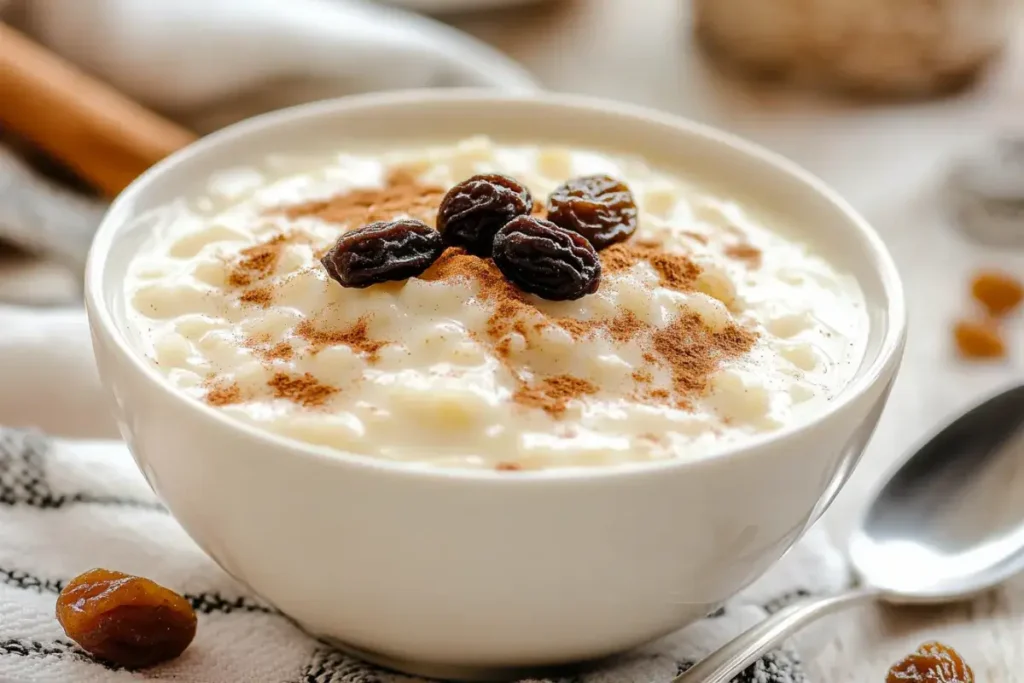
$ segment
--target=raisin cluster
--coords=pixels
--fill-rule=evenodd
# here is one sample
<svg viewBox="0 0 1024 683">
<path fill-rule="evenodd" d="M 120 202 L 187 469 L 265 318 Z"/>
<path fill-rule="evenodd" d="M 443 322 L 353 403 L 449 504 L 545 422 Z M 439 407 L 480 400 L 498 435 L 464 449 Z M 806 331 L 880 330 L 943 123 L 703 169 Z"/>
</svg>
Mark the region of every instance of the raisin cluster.
<svg viewBox="0 0 1024 683">
<path fill-rule="evenodd" d="M 344 287 L 365 287 L 389 280 L 401 280 L 421 274 L 438 259 L 446 247 L 459 247 L 481 258 L 491 257 L 504 276 L 522 290 L 549 300 L 574 300 L 597 291 L 601 276 L 601 264 L 597 251 L 634 235 L 638 225 L 638 211 L 633 195 L 625 183 L 605 175 L 572 178 L 552 192 L 546 204 L 547 220 L 531 215 L 535 203 L 528 189 L 516 179 L 499 174 L 475 175 L 451 188 L 442 200 L 437 215 L 436 230 L 419 221 L 404 219 L 374 223 L 342 235 L 321 261 L 329 276 Z"/>
</svg>

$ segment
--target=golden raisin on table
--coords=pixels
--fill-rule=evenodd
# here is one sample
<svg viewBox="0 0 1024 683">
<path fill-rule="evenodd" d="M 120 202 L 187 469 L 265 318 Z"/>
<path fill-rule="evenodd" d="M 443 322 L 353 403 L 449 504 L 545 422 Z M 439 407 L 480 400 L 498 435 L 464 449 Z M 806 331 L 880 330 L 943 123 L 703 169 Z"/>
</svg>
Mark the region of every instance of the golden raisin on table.
<svg viewBox="0 0 1024 683">
<path fill-rule="evenodd" d="M 94 569 L 77 576 L 63 588 L 57 599 L 56 616 L 67 636 L 96 658 L 130 669 L 151 666 L 177 657 L 189 646 L 196 632 L 197 620 L 190 603 L 182 596 L 148 579 L 105 569 Z"/>
<path fill-rule="evenodd" d="M 1006 353 L 1005 344 L 998 328 L 995 324 L 989 321 L 959 320 L 954 327 L 954 335 L 958 350 L 963 357 L 971 359 L 995 359 L 1004 357 Z"/>
<path fill-rule="evenodd" d="M 972 670 L 957 651 L 947 645 L 937 642 L 929 642 L 920 646 L 917 651 L 902 659 L 891 667 L 886 678 L 886 683 L 974 683 L 975 679 Z"/>
<path fill-rule="evenodd" d="M 971 286 L 971 295 L 986 308 L 990 315 L 997 316 L 1005 315 L 1017 307 L 1024 298 L 1024 284 L 1018 279 L 1008 274 L 992 270 L 978 272 L 972 281 Z"/>
</svg>

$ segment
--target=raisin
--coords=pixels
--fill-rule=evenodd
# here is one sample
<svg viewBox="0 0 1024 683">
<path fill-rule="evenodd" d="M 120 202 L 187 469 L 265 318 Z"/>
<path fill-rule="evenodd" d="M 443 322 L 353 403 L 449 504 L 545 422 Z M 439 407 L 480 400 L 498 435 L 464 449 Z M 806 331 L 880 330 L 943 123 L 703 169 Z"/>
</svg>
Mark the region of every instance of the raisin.
<svg viewBox="0 0 1024 683">
<path fill-rule="evenodd" d="M 594 247 L 599 250 L 617 242 L 624 241 L 634 234 L 638 225 L 638 210 L 632 193 L 625 183 L 605 175 L 597 175 L 574 178 L 556 188 L 549 197 L 547 207 L 548 219 L 563 228 L 577 232 L 587 238 Z"/>
<path fill-rule="evenodd" d="M 498 230 L 514 218 L 530 214 L 533 209 L 533 200 L 527 188 L 514 179 L 500 174 L 486 174 L 474 176 L 452 187 L 442 200 L 437 215 L 437 228 L 447 245 L 463 247 L 472 254 L 483 257 L 491 256 L 493 239 Z"/>
<path fill-rule="evenodd" d="M 105 569 L 93 569 L 74 578 L 59 594 L 56 605 L 56 615 L 67 636 L 96 658 L 127 668 L 142 668 L 172 659 L 180 655 L 190 644 L 196 632 L 196 616 L 189 602 L 182 596 L 147 579 Z"/>
<path fill-rule="evenodd" d="M 969 319 L 956 321 L 953 330 L 954 338 L 961 356 L 967 359 L 997 359 L 1005 357 L 1007 352 L 1006 345 L 997 323 L 990 320 L 976 320 Z"/>
<path fill-rule="evenodd" d="M 400 220 L 376 222 L 343 234 L 320 261 L 331 278 L 345 287 L 362 288 L 386 281 L 402 280 L 421 274 L 440 257 L 445 248 L 439 233 L 422 222 L 414 219 L 398 219 Z"/>
<path fill-rule="evenodd" d="M 984 305 L 990 315 L 998 317 L 1008 314 L 1024 300 L 1024 284 L 1017 278 L 1009 274 L 996 271 L 984 271 L 977 274 L 972 282 L 971 289 L 973 297 Z"/>
<path fill-rule="evenodd" d="M 972 669 L 953 648 L 938 642 L 929 642 L 920 646 L 916 652 L 909 655 L 892 666 L 887 674 L 886 683 L 974 683 L 975 679 Z"/>
<path fill-rule="evenodd" d="M 495 235 L 492 258 L 505 277 L 521 289 L 550 300 L 574 300 L 595 292 L 600 284 L 601 264 L 596 251 L 587 240 L 577 233 L 565 230 L 548 221 L 533 217 L 518 217 L 507 224 Z"/>
</svg>

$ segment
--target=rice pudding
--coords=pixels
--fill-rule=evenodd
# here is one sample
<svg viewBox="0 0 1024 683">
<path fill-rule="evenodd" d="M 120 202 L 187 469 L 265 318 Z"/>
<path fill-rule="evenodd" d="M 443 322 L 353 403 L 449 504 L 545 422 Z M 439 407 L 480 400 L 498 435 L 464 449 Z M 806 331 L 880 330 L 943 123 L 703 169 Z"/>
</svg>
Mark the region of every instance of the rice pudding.
<svg viewBox="0 0 1024 683">
<path fill-rule="evenodd" d="M 283 436 L 371 457 L 436 466 L 508 470 L 587 466 L 699 456 L 809 418 L 842 390 L 861 362 L 868 329 L 863 297 L 855 281 L 793 238 L 785 221 L 687 177 L 662 172 L 637 159 L 578 149 L 503 145 L 481 137 L 452 144 L 335 155 L 319 159 L 269 159 L 265 168 L 228 170 L 210 179 L 206 195 L 181 201 L 142 218 L 153 226 L 153 235 L 132 260 L 125 286 L 129 322 L 135 342 L 175 388 L 227 414 Z M 412 217 L 433 226 L 442 197 L 455 184 L 477 173 L 506 173 L 526 186 L 536 201 L 533 213 L 544 216 L 544 199 L 568 178 L 603 173 L 628 183 L 638 205 L 639 226 L 632 238 L 600 250 L 601 284 L 595 293 L 570 301 L 551 301 L 526 293 L 507 280 L 491 260 L 450 247 L 421 275 L 362 288 L 344 287 L 331 279 L 320 261 L 341 235 L 373 221 Z"/>
</svg>

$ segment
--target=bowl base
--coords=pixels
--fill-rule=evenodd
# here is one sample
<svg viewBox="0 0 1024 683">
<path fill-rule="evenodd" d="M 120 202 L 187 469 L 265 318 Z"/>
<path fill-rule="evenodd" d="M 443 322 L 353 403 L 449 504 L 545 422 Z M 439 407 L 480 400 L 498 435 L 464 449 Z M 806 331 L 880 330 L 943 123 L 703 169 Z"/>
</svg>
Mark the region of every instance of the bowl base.
<svg viewBox="0 0 1024 683">
<path fill-rule="evenodd" d="M 396 658 L 359 648 L 326 636 L 318 636 L 320 640 L 328 643 L 340 651 L 370 664 L 413 676 L 425 678 L 456 681 L 477 682 L 514 681 L 525 679 L 541 679 L 567 677 L 593 667 L 594 662 L 566 665 L 558 665 L 535 667 L 495 667 L 450 665 L 419 662 Z"/>
</svg>

